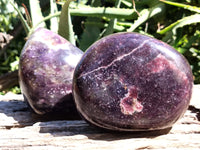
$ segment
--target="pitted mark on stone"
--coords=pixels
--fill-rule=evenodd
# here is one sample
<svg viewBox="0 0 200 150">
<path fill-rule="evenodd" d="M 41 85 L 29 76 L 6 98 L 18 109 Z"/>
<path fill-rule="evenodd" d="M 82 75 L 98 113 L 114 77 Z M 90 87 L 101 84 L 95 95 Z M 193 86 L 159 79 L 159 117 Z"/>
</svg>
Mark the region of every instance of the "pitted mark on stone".
<svg viewBox="0 0 200 150">
<path fill-rule="evenodd" d="M 87 72 L 83 74 L 82 74 L 77 78 L 80 78 L 87 75 L 97 71 L 101 69 L 105 69 L 111 66 L 115 63 L 130 55 L 134 52 L 140 48 L 142 48 L 145 44 L 150 42 L 152 40 L 147 39 L 149 40 L 142 41 L 144 42 L 140 44 L 141 45 L 135 48 L 131 51 L 128 53 L 118 57 L 115 59 L 109 64 L 105 66 L 101 66 L 89 72 Z"/>
<path fill-rule="evenodd" d="M 128 93 L 125 95 L 127 96 L 123 98 L 120 102 L 120 104 L 121 112 L 126 115 L 132 115 L 136 112 L 141 112 L 143 110 L 143 106 L 137 99 L 138 95 L 137 90 L 138 89 L 134 86 L 130 87 L 129 86 Z"/>
</svg>

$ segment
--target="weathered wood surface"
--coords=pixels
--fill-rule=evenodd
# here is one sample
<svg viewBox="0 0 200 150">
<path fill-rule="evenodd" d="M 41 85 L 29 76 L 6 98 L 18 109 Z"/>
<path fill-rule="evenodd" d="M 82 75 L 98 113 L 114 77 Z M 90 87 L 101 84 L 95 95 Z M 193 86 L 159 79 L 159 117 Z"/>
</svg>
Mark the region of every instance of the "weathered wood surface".
<svg viewBox="0 0 200 150">
<path fill-rule="evenodd" d="M 194 89 L 193 96 L 190 106 L 183 118 L 178 121 L 171 129 L 160 131 L 125 133 L 110 132 L 90 126 L 82 120 L 66 120 L 65 116 L 57 116 L 51 117 L 49 116 L 41 117 L 31 112 L 23 101 L 22 95 L 14 95 L 10 93 L 4 96 L 0 96 L 0 150 L 19 150 L 23 149 L 27 150 L 38 149 L 47 150 L 51 149 L 56 150 L 72 150 L 76 149 L 81 150 L 87 150 L 94 149 L 98 150 L 103 149 L 128 149 L 132 150 L 151 149 L 169 149 L 167 150 L 179 149 L 183 150 L 186 149 L 190 150 L 195 149 L 200 149 L 200 85 L 196 85 Z"/>
</svg>

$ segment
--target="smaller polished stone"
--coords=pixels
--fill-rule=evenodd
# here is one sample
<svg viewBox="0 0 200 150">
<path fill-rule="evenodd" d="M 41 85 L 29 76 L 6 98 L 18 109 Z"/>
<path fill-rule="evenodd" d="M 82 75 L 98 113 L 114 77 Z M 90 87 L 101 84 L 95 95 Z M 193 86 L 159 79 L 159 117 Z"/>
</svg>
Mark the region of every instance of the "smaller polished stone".
<svg viewBox="0 0 200 150">
<path fill-rule="evenodd" d="M 67 109 L 69 104 L 70 107 L 73 101 L 72 92 L 72 81 L 74 69 L 83 54 L 83 52 L 79 49 L 63 38 L 55 33 L 49 30 L 42 28 L 38 28 L 29 38 L 26 43 L 23 49 L 20 57 L 19 72 L 20 86 L 23 94 L 28 103 L 35 112 L 39 114 L 44 114 L 53 111 L 59 111 L 59 109 Z"/>
</svg>

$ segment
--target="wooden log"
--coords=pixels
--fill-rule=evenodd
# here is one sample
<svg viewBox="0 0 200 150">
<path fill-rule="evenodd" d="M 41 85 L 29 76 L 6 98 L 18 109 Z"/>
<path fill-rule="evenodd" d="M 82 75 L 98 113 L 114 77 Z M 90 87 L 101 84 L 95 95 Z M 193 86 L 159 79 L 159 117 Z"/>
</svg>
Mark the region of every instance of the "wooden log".
<svg viewBox="0 0 200 150">
<path fill-rule="evenodd" d="M 103 149 L 132 149 L 136 150 L 147 149 L 164 149 L 171 150 L 176 149 L 191 150 L 200 149 L 200 93 L 200 85 L 195 85 L 193 95 L 190 106 L 183 117 L 169 129 L 159 131 L 139 132 L 113 132 L 97 128 L 98 127 L 91 126 L 82 120 L 67 120 L 64 118 L 59 118 L 48 116 L 48 118 L 39 116 L 30 111 L 23 100 L 23 96 L 10 93 L 4 96 L 0 96 L 0 149 L 3 150 L 20 150 L 24 149 L 31 150 L 40 149 L 44 150 L 48 149 L 65 150 L 73 150 L 77 149 L 86 150 L 94 149 L 98 150 Z"/>
<path fill-rule="evenodd" d="M 2 91 L 13 87 L 14 86 L 15 86 L 19 84 L 18 77 L 19 79 L 18 74 L 18 70 L 11 72 L 9 72 L 0 76 L 0 91 Z"/>
</svg>

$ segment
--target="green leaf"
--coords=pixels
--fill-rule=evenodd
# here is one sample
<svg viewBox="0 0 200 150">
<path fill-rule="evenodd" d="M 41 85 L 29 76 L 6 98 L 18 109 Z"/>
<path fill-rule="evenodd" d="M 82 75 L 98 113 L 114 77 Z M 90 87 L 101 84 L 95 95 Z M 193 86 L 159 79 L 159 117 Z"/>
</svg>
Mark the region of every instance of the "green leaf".
<svg viewBox="0 0 200 150">
<path fill-rule="evenodd" d="M 31 16 L 33 27 L 35 27 L 38 23 L 39 22 L 44 18 L 41 11 L 39 1 L 37 0 L 29 0 L 30 10 Z M 46 27 L 45 22 L 41 22 L 43 23 L 39 23 L 41 24 L 37 26 L 39 27 Z"/>
<path fill-rule="evenodd" d="M 69 41 L 74 45 L 76 45 L 74 34 L 73 27 L 70 14 L 69 10 L 69 6 L 71 1 L 75 1 L 73 0 L 67 0 L 63 6 L 62 9 L 60 17 L 58 32 L 59 36 L 60 35 Z"/>
<path fill-rule="evenodd" d="M 85 51 L 87 48 L 97 40 L 98 40 L 100 33 L 100 28 L 95 24 L 87 24 L 87 22 L 91 22 L 91 21 L 95 22 L 99 22 L 99 18 L 88 18 L 86 21 L 85 25 L 85 29 L 83 30 L 83 34 L 81 35 L 80 44 L 79 46 L 81 50 Z"/>
<path fill-rule="evenodd" d="M 78 16 L 93 17 L 100 18 L 105 17 L 110 18 L 127 19 L 132 19 L 137 18 L 137 15 L 134 10 L 130 9 L 118 8 L 108 8 L 100 7 L 96 8 L 87 6 L 89 7 L 82 6 L 84 7 L 74 9 L 70 9 L 70 15 L 73 16 Z M 49 16 L 44 17 L 44 19 L 39 21 L 36 26 L 37 26 L 43 22 L 50 19 L 54 17 L 57 17 L 61 15 L 61 12 L 59 11 L 53 14 L 47 15 Z M 106 10 L 105 12 L 103 11 Z"/>
<path fill-rule="evenodd" d="M 128 7 L 132 7 L 132 2 L 126 1 L 127 0 L 122 0 L 122 3 Z"/>
<path fill-rule="evenodd" d="M 153 17 L 158 14 L 162 12 L 164 8 L 164 5 L 159 3 L 160 4 L 158 4 L 155 6 L 151 8 L 142 10 L 140 13 L 140 15 L 136 21 L 134 23 L 129 29 L 126 30 L 129 32 L 133 32 L 136 28 L 142 24 L 150 18 Z"/>
<path fill-rule="evenodd" d="M 70 14 L 74 16 L 81 16 L 94 17 L 98 17 L 100 18 L 105 17 L 110 18 L 127 19 L 132 19 L 137 18 L 137 13 L 132 9 L 120 8 L 116 8 L 100 7 L 96 7 L 84 6 L 86 7 L 82 7 L 75 9 L 70 9 Z"/>
<path fill-rule="evenodd" d="M 162 30 L 157 33 L 162 34 L 164 34 L 169 31 L 171 31 L 175 34 L 176 33 L 176 29 L 181 27 L 195 23 L 199 23 L 200 21 L 200 14 L 195 14 L 187 17 L 183 17 L 185 18 L 179 20 L 172 24 Z"/>
<path fill-rule="evenodd" d="M 189 10 L 197 13 L 200 13 L 200 7 L 193 6 L 180 3 L 163 0 L 159 0 L 167 4 L 175 6 Z"/>
<path fill-rule="evenodd" d="M 108 26 L 105 31 L 104 36 L 108 35 L 113 33 L 114 29 L 114 25 L 115 26 L 117 22 L 117 18 L 112 18 L 109 23 Z M 119 8 L 121 3 L 121 0 L 116 0 L 115 4 L 115 8 Z"/>
</svg>

